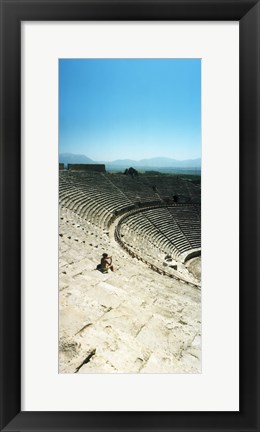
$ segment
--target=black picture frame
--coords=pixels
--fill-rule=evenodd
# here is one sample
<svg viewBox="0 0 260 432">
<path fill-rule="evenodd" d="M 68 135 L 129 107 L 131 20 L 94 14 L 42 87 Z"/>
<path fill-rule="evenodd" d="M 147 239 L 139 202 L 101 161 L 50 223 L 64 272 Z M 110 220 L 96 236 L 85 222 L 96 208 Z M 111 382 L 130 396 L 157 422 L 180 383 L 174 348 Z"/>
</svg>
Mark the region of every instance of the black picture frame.
<svg viewBox="0 0 260 432">
<path fill-rule="evenodd" d="M 258 361 L 260 345 L 259 328 L 259 276 L 260 264 L 259 259 L 260 229 L 259 208 L 260 204 L 259 193 L 259 153 L 260 53 L 260 6 L 257 0 L 161 0 L 120 1 L 106 0 L 55 0 L 51 1 L 1 0 L 1 191 L 1 269 L 1 313 L 0 317 L 1 331 L 1 362 L 0 366 L 1 398 L 1 431 L 109 431 L 158 431 L 260 431 L 259 410 L 260 370 Z M 86 20 L 153 20 L 214 21 L 239 20 L 240 50 L 240 240 L 240 408 L 238 412 L 21 412 L 21 339 L 20 335 L 21 313 L 21 167 L 21 148 L 20 144 L 21 130 L 21 32 L 21 21 L 82 21 Z"/>
</svg>

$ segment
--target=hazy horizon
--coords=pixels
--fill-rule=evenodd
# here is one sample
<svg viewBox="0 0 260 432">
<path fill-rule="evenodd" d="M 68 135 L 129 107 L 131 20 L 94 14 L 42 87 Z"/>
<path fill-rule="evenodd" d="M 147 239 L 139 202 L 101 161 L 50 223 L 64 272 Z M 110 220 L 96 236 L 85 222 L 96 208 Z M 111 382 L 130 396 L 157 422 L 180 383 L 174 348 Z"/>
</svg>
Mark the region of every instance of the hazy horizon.
<svg viewBox="0 0 260 432">
<path fill-rule="evenodd" d="M 201 63 L 200 59 L 60 59 L 59 64 L 59 153 L 81 154 L 95 161 L 105 161 L 110 162 L 120 159 L 129 159 L 137 161 L 152 158 L 169 158 L 178 160 L 197 159 L 201 157 Z M 159 152 L 164 155 L 158 157 Z"/>
<path fill-rule="evenodd" d="M 143 160 L 152 159 L 174 159 L 178 161 L 194 160 L 201 159 L 201 157 L 198 157 L 186 159 L 179 159 L 171 158 L 164 156 L 157 156 L 159 155 L 150 158 L 148 157 L 137 159 L 132 157 L 128 158 L 120 157 L 120 156 L 115 159 L 111 160 L 107 159 L 103 159 L 99 158 L 100 159 L 94 159 L 90 158 L 87 154 L 82 153 L 62 152 L 63 153 L 59 153 L 59 155 L 67 154 L 69 155 L 70 154 L 76 156 L 84 156 L 88 158 L 93 160 L 95 162 L 103 162 L 101 161 L 111 162 L 123 160 L 131 160 L 137 162 L 139 162 Z"/>
</svg>

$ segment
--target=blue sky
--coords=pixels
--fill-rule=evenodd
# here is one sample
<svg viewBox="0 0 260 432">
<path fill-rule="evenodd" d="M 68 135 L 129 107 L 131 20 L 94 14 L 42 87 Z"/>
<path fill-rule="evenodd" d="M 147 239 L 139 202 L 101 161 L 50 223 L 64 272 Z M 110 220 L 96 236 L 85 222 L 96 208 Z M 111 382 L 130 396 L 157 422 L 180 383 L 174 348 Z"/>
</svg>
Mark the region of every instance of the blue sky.
<svg viewBox="0 0 260 432">
<path fill-rule="evenodd" d="M 153 157 L 168 157 L 181 160 L 201 157 L 201 59 L 59 59 L 59 153 L 66 153 L 83 154 L 96 161 L 109 161 L 128 158 L 136 160 Z"/>
</svg>

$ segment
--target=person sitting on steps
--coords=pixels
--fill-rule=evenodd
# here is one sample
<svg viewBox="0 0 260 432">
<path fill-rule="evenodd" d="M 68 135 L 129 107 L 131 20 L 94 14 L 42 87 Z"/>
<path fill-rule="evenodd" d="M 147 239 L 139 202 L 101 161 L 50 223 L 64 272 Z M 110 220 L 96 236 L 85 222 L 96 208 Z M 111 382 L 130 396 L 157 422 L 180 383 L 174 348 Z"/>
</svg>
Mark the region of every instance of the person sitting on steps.
<svg viewBox="0 0 260 432">
<path fill-rule="evenodd" d="M 101 270 L 103 273 L 107 273 L 109 268 L 111 271 L 115 271 L 114 270 L 112 263 L 112 256 L 109 257 L 107 253 L 103 253 L 101 260 Z"/>
</svg>

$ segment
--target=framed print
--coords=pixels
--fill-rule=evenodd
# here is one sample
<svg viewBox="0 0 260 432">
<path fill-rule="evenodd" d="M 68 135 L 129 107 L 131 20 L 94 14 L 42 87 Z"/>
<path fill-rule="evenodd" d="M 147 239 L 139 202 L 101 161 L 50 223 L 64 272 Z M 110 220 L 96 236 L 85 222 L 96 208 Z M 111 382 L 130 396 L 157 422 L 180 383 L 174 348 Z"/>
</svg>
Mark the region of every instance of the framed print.
<svg viewBox="0 0 260 432">
<path fill-rule="evenodd" d="M 259 346 L 258 230 L 259 48 L 259 1 L 154 2 L 24 1 L 11 2 L 3 0 L 1 4 L 1 173 L 2 177 L 1 236 L 1 430 L 177 430 L 259 430 L 259 367 L 257 361 Z"/>
<path fill-rule="evenodd" d="M 26 105 L 23 114 L 23 160 L 24 208 L 32 208 L 23 221 L 27 239 L 24 243 L 23 292 L 22 344 L 23 410 L 44 410 L 122 410 L 215 410 L 238 409 L 238 332 L 238 280 L 227 278 L 238 273 L 238 189 L 238 23 L 207 25 L 198 23 L 164 24 L 130 23 L 126 26 L 110 23 L 56 25 L 47 23 L 38 27 L 25 22 L 22 26 L 23 54 L 23 99 Z M 191 183 L 198 175 L 178 173 L 145 172 L 137 166 L 138 175 L 127 175 L 121 170 L 109 171 L 109 163 L 83 166 L 79 171 L 68 168 L 60 170 L 60 218 L 56 215 L 58 207 L 57 183 L 58 150 L 55 144 L 58 128 L 60 148 L 64 147 L 62 119 L 74 101 L 66 95 L 75 94 L 70 86 L 91 73 L 93 67 L 103 73 L 98 86 L 91 80 L 93 89 L 103 88 L 92 100 L 89 89 L 82 102 L 88 101 L 92 113 L 98 96 L 106 117 L 98 120 L 106 137 L 106 147 L 100 142 L 99 148 L 111 151 L 111 129 L 118 132 L 124 128 L 118 123 L 132 124 L 126 135 L 136 133 L 131 147 L 125 136 L 121 147 L 114 136 L 116 152 L 131 151 L 133 159 L 138 157 L 136 130 L 141 130 L 144 138 L 148 134 L 150 147 L 153 136 L 165 134 L 176 118 L 180 119 L 181 106 L 186 106 L 184 118 L 186 122 L 187 95 L 198 94 L 196 106 L 201 98 L 203 157 L 202 216 L 204 220 L 202 234 L 203 264 L 203 283 L 211 288 L 202 293 L 202 315 L 199 287 L 186 280 L 179 259 L 169 275 L 156 273 L 162 271 L 169 273 L 173 250 L 164 250 L 149 241 L 141 254 L 135 249 L 129 251 L 113 240 L 116 223 L 129 214 L 154 221 L 157 211 L 171 213 L 173 209 L 199 211 L 200 187 Z M 215 236 L 216 197 L 220 187 L 211 176 L 215 166 L 221 166 L 222 179 L 227 177 L 232 195 L 222 196 L 222 204 L 228 209 L 222 229 L 229 226 L 229 232 L 224 234 L 226 251 L 235 248 L 224 276 L 230 290 L 211 280 L 211 268 L 223 253 L 222 243 Z M 91 207 L 91 214 L 76 214 L 80 219 L 75 220 L 66 190 L 68 185 L 78 189 L 78 180 L 83 180 L 84 202 L 77 202 L 83 197 L 80 189 L 72 195 L 84 213 Z M 119 104 L 123 94 L 129 115 L 121 119 L 126 107 L 123 103 L 112 129 L 105 103 Z M 96 268 L 103 253 L 109 249 L 114 261 L 115 272 L 100 273 Z M 160 106 L 157 95 L 156 104 L 151 103 L 154 97 L 149 80 L 153 79 L 156 67 L 156 93 L 169 99 Z M 42 371 L 37 383 L 34 378 L 35 352 L 39 353 L 48 345 L 48 363 L 44 354 L 37 357 L 37 365 Z M 37 183 L 37 197 L 34 191 L 38 172 L 44 170 L 48 166 L 48 181 Z M 167 247 L 170 232 L 175 225 L 171 217 L 163 236 L 163 248 Z M 98 160 L 100 152 L 97 145 L 90 145 L 85 153 Z M 221 335 L 226 355 L 222 361 L 215 340 Z M 166 387 L 175 387 L 176 393 L 169 399 L 159 397 Z M 110 387 L 111 398 L 100 395 L 97 389 L 101 386 Z M 126 91 L 120 82 L 126 76 L 132 94 L 126 98 Z M 38 158 L 37 142 L 45 148 L 46 160 Z M 151 123 L 146 106 L 157 110 L 158 114 Z M 74 396 L 84 394 L 86 385 L 93 396 L 91 400 Z M 41 246 L 37 256 L 32 252 L 38 248 L 38 223 L 41 227 Z M 170 79 L 165 94 L 161 82 L 162 71 L 166 85 L 166 70 Z M 88 79 L 79 85 L 77 100 L 87 87 Z M 138 397 L 119 397 L 127 386 L 130 395 L 137 391 Z M 228 313 L 229 327 L 221 328 L 225 309 Z M 189 89 L 185 96 L 176 98 L 176 88 Z M 53 44 L 38 49 L 47 34 Z M 36 340 L 32 325 L 36 310 L 38 323 Z M 186 80 L 184 87 L 176 74 L 180 67 Z M 225 383 L 226 392 L 216 402 L 216 395 Z M 50 313 L 50 308 L 59 312 L 59 329 L 56 335 L 57 315 Z M 76 80 L 67 71 L 71 70 L 82 70 Z M 55 256 L 59 237 L 60 270 Z M 84 130 L 87 112 L 80 103 L 84 118 L 83 126 L 76 130 Z M 230 123 L 225 126 L 225 140 L 219 125 L 226 122 L 227 117 Z M 150 235 L 161 238 L 163 231 L 161 227 Z M 147 235 L 142 228 L 142 242 L 137 239 L 137 246 L 145 242 Z M 215 110 L 224 97 L 225 105 L 220 112 Z M 173 196 L 179 188 L 180 202 L 174 202 Z M 70 375 L 70 394 L 65 391 L 68 387 L 66 375 Z M 51 385 L 52 393 L 43 401 L 43 397 Z M 219 86 L 215 87 L 215 71 L 217 67 Z M 117 216 L 113 213 L 118 199 L 120 203 Z M 163 106 L 169 107 L 158 123 Z M 198 87 L 202 76 L 202 88 L 209 89 L 201 93 Z M 150 131 L 157 124 L 164 124 L 162 129 Z M 225 46 L 217 41 L 220 35 L 224 36 Z M 85 44 L 85 40 L 96 40 L 95 45 Z M 32 289 L 41 272 L 37 290 Z M 218 310 L 222 311 L 222 321 L 218 323 Z M 58 305 L 56 282 L 60 285 Z M 170 42 L 175 39 L 182 41 L 176 46 Z M 204 341 L 201 357 L 200 334 Z M 138 82 L 137 75 L 143 84 L 135 91 Z M 146 69 L 146 84 L 141 74 Z M 195 400 L 199 385 L 201 396 Z M 59 74 L 59 91 L 55 88 Z M 187 179 L 192 195 L 188 195 Z M 139 121 L 146 112 L 146 121 Z M 130 235 L 126 247 L 132 244 Z M 40 302 L 41 309 L 32 306 Z M 59 375 L 56 365 L 59 356 Z M 64 45 L 60 54 L 60 40 Z M 138 44 L 133 44 L 133 33 Z M 48 321 L 44 314 L 49 309 Z M 42 393 L 37 398 L 39 385 Z M 76 153 L 74 139 L 72 152 Z M 219 159 L 225 152 L 225 161 Z M 56 121 L 59 110 L 60 124 Z M 58 40 L 58 53 L 54 42 Z M 89 173 L 81 169 L 92 168 Z M 92 169 L 103 168 L 100 173 Z M 116 194 L 112 196 L 116 181 Z M 57 339 L 60 346 L 56 353 Z M 174 105 L 178 112 L 173 114 Z M 187 118 L 194 119 L 194 113 Z"/>
</svg>

